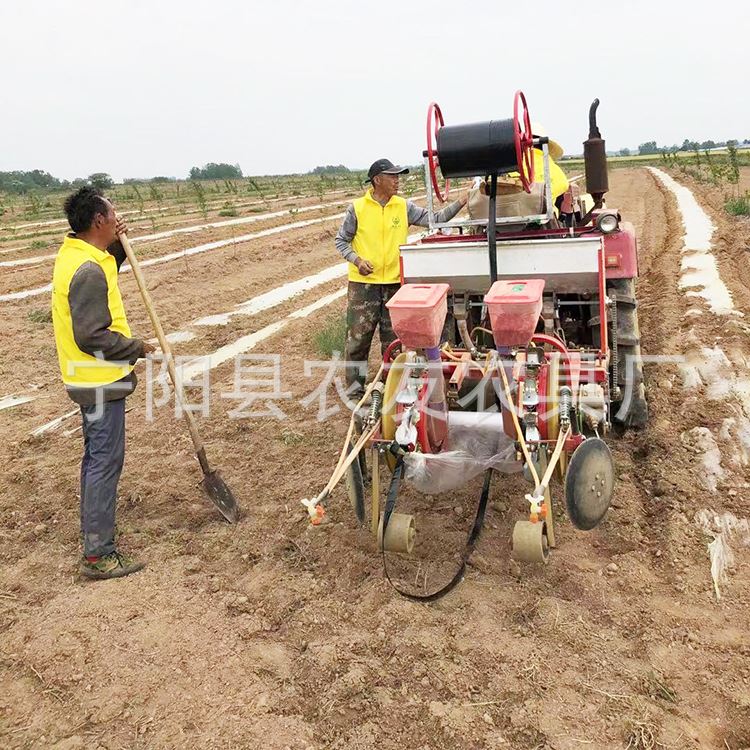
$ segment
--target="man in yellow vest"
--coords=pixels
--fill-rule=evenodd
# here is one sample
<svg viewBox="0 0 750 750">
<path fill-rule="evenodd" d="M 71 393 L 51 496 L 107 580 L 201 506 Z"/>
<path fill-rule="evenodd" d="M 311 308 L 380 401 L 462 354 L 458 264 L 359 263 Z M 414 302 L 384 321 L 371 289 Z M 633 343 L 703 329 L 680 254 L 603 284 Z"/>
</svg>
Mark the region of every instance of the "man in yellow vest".
<svg viewBox="0 0 750 750">
<path fill-rule="evenodd" d="M 367 181 L 373 185 L 365 194 L 349 205 L 335 240 L 336 248 L 344 259 L 349 262 L 346 353 L 346 380 L 349 393 L 354 397 L 362 390 L 367 372 L 367 361 L 374 332 L 378 327 L 382 353 L 395 338 L 386 304 L 399 288 L 400 280 L 399 247 L 407 242 L 409 225 L 429 227 L 428 210 L 397 195 L 399 188 L 399 175 L 409 172 L 408 168 L 396 166 L 388 159 L 379 159 L 370 166 Z M 466 204 L 466 194 L 434 215 L 437 223 L 450 221 Z"/>
<path fill-rule="evenodd" d="M 145 566 L 119 553 L 115 545 L 115 514 L 117 487 L 124 460 L 125 436 L 125 398 L 137 386 L 133 363 L 156 349 L 150 344 L 131 336 L 117 281 L 118 271 L 126 256 L 117 235 L 128 230 L 125 223 L 117 218 L 112 204 L 96 188 L 84 187 L 66 199 L 64 209 L 72 231 L 65 238 L 56 258 L 53 275 L 52 311 L 55 339 L 62 379 L 70 398 L 80 406 L 83 421 L 84 453 L 81 466 L 80 511 L 83 554 L 81 573 L 87 578 L 104 579 L 130 575 Z"/>
</svg>

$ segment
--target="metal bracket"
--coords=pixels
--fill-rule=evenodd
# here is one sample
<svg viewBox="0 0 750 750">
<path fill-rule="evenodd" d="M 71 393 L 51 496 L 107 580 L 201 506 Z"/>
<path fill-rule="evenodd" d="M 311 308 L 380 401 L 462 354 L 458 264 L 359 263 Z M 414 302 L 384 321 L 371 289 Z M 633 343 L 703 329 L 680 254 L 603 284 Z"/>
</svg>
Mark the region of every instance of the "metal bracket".
<svg viewBox="0 0 750 750">
<path fill-rule="evenodd" d="M 552 222 L 554 215 L 554 207 L 552 201 L 548 143 L 542 143 L 544 174 L 546 212 L 527 216 L 504 217 L 496 219 L 496 225 L 527 223 L 537 222 L 543 224 Z M 429 162 L 425 156 L 424 163 L 425 186 L 427 201 L 428 218 L 430 232 L 441 229 L 453 228 L 486 227 L 490 219 L 454 221 L 439 223 L 435 220 L 435 215 L 433 191 L 429 175 Z"/>
</svg>

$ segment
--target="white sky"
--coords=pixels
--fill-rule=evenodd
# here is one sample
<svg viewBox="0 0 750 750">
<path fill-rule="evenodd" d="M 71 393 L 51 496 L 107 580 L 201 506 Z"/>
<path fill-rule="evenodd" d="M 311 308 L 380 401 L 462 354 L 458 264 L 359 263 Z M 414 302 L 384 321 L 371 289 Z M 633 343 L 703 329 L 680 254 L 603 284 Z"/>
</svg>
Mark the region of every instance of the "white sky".
<svg viewBox="0 0 750 750">
<path fill-rule="evenodd" d="M 190 167 L 211 161 L 239 163 L 245 174 L 304 172 L 322 163 L 364 167 L 381 157 L 412 164 L 421 160 L 428 102 L 438 100 L 448 124 L 511 117 L 514 89 L 524 89 L 532 116 L 570 152 L 579 152 L 587 133 L 587 109 L 592 98 L 600 97 L 599 124 L 610 150 L 655 139 L 659 144 L 708 139 L 750 138 L 750 96 L 746 90 L 750 59 L 750 7 L 745 0 L 600 2 L 414 1 L 391 2 L 251 0 L 144 0 L 89 2 L 78 0 L 0 0 L 0 62 L 3 109 L 0 118 L 0 171 L 39 168 L 65 179 L 105 170 L 116 178 L 161 175 L 185 177 Z"/>
</svg>

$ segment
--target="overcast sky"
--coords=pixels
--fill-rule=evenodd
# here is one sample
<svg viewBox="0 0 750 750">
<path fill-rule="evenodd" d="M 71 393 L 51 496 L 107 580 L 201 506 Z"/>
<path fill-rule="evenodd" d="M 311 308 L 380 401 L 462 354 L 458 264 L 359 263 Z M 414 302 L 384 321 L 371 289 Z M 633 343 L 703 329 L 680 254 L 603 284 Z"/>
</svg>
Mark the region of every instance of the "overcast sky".
<svg viewBox="0 0 750 750">
<path fill-rule="evenodd" d="M 746 0 L 688 3 L 683 0 L 572 2 L 485 0 L 370 2 L 328 0 L 306 3 L 283 0 L 142 0 L 91 2 L 76 0 L 2 0 L 0 7 L 0 62 L 3 107 L 0 116 L 0 171 L 39 168 L 65 179 L 105 170 L 116 178 L 161 175 L 185 177 L 190 167 L 211 161 L 239 163 L 245 174 L 304 172 L 324 163 L 363 167 L 383 155 L 397 162 L 416 163 L 422 158 L 427 103 L 438 100 L 448 124 L 511 117 L 514 90 L 525 91 L 531 114 L 570 152 L 579 152 L 587 133 L 587 108 L 593 97 L 600 97 L 599 124 L 610 150 L 655 139 L 659 144 L 708 139 L 750 138 L 750 96 L 748 92 L 750 14 Z"/>
</svg>

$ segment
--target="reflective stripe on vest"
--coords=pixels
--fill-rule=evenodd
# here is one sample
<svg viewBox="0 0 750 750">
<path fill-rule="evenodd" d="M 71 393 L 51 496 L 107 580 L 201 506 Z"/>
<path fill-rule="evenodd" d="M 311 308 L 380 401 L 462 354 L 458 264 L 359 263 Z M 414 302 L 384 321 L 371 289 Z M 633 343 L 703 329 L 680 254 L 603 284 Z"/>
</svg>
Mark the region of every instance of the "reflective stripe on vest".
<svg viewBox="0 0 750 750">
<path fill-rule="evenodd" d="M 72 278 L 81 265 L 92 261 L 102 268 L 106 279 L 108 294 L 108 306 L 112 322 L 108 328 L 127 337 L 131 335 L 117 281 L 118 272 L 116 258 L 82 240 L 67 236 L 57 254 L 53 273 L 52 312 L 55 339 L 62 379 L 66 385 L 81 387 L 95 387 L 109 384 L 121 379 L 134 369 L 129 363 L 122 366 L 95 357 L 80 350 L 75 341 L 68 295 Z"/>
<path fill-rule="evenodd" d="M 361 275 L 354 264 L 349 264 L 349 280 L 367 283 L 389 284 L 398 283 L 400 279 L 399 258 L 399 247 L 406 243 L 408 234 L 407 201 L 399 196 L 393 196 L 384 207 L 373 198 L 371 188 L 365 195 L 355 200 L 353 204 L 357 220 L 357 231 L 351 244 L 358 257 L 371 263 L 374 270 L 369 276 Z"/>
</svg>

